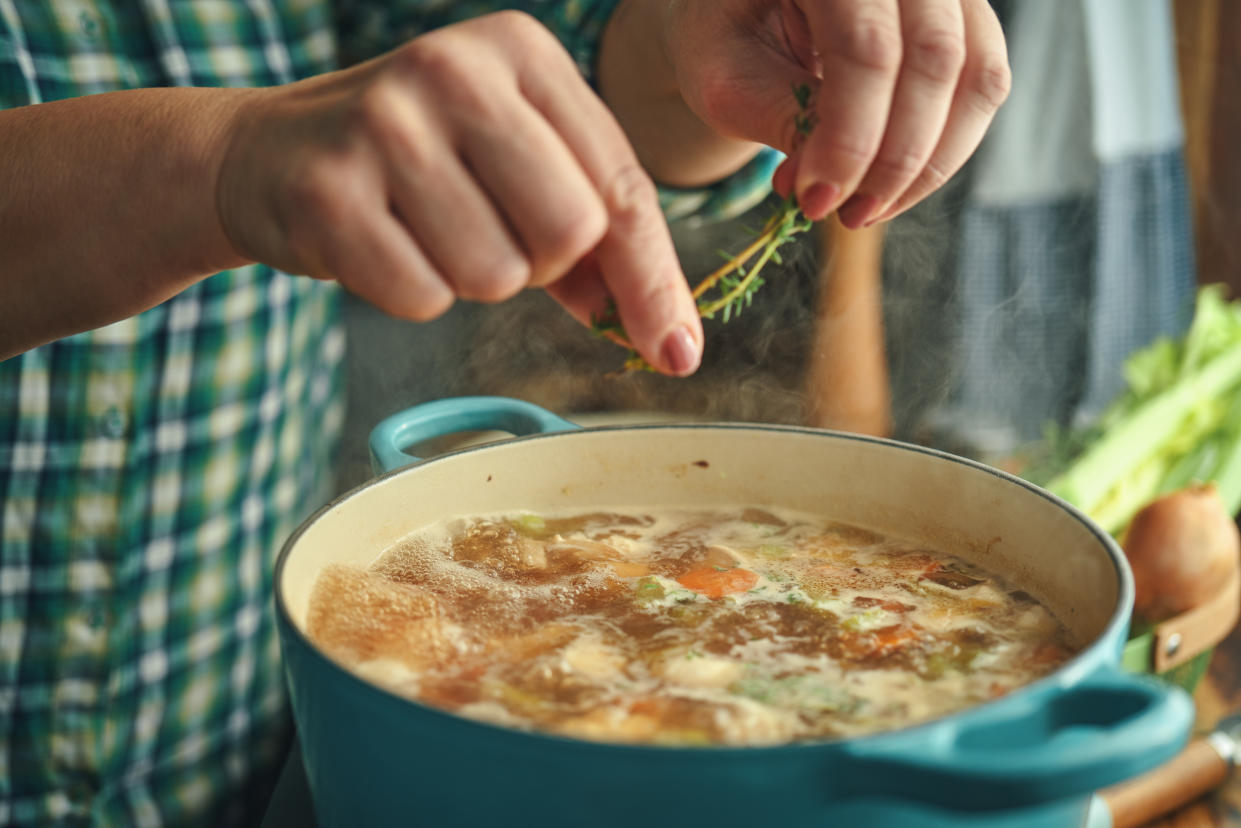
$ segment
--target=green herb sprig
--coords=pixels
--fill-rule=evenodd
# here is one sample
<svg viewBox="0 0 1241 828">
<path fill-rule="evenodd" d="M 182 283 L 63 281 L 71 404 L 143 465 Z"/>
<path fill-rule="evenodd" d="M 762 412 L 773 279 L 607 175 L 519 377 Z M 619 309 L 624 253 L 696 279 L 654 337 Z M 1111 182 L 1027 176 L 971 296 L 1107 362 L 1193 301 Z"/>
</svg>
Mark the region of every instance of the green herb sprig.
<svg viewBox="0 0 1241 828">
<path fill-rule="evenodd" d="M 799 234 L 811 228 L 814 224 L 801 213 L 794 195 L 790 194 L 767 220 L 749 245 L 733 255 L 721 250 L 725 263 L 702 280 L 692 291 L 701 318 L 714 320 L 718 314 L 724 324 L 738 316 L 752 303 L 754 295 L 766 282 L 760 275 L 769 260 L 782 265 L 779 249 Z M 593 317 L 591 328 L 594 333 L 627 348 L 629 352 L 620 372 L 653 371 L 653 367 L 634 350 L 620 319 L 614 302 L 610 300 L 604 312 Z M 809 135 L 816 123 L 816 117 L 810 109 L 813 92 L 807 84 L 800 84 L 792 90 L 801 111 L 795 116 L 795 126 L 799 136 Z"/>
</svg>

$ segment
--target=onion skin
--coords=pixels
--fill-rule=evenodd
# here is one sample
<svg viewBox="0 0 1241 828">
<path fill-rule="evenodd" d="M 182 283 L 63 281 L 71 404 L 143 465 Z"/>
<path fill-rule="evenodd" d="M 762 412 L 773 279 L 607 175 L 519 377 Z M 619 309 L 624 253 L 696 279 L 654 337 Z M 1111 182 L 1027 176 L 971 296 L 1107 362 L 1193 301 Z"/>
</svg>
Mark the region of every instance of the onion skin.
<svg viewBox="0 0 1241 828">
<path fill-rule="evenodd" d="M 1135 611 L 1148 621 L 1158 622 L 1186 611 L 1212 598 L 1241 564 L 1241 535 L 1232 517 L 1228 515 L 1212 483 L 1191 486 L 1153 500 L 1135 515 L 1120 542 L 1133 571 L 1136 589 Z"/>
</svg>

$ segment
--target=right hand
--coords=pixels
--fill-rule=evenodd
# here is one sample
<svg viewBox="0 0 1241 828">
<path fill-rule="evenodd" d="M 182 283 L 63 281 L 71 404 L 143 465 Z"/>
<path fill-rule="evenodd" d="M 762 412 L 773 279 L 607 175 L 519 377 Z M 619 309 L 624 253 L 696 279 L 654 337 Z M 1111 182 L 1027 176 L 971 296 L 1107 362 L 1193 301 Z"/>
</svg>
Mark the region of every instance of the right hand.
<svg viewBox="0 0 1241 828">
<path fill-rule="evenodd" d="M 218 181 L 218 212 L 226 235 L 240 254 L 289 272 L 334 279 L 388 313 L 421 321 L 442 314 L 457 297 L 491 303 L 505 300 L 527 286 L 544 287 L 584 324 L 613 298 L 633 345 L 648 362 L 665 373 L 685 375 L 697 368 L 703 340 L 700 321 L 649 178 L 610 112 L 582 79 L 568 54 L 545 28 L 523 13 L 501 12 L 428 33 L 383 56 L 350 69 L 250 94 L 237 115 Z"/>
</svg>

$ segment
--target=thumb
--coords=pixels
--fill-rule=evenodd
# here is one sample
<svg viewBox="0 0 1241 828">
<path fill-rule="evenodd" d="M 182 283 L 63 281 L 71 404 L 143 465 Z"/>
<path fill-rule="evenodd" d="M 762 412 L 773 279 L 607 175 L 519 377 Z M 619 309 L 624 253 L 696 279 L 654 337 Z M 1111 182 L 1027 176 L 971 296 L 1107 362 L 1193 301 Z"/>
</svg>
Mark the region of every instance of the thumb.
<svg viewBox="0 0 1241 828">
<path fill-rule="evenodd" d="M 813 126 L 813 103 L 821 82 L 814 74 L 784 57 L 772 55 L 756 66 L 751 64 L 746 75 L 707 84 L 699 100 L 691 104 L 710 127 L 721 134 L 750 141 L 756 141 L 791 155 L 798 149 L 807 130 Z"/>
</svg>

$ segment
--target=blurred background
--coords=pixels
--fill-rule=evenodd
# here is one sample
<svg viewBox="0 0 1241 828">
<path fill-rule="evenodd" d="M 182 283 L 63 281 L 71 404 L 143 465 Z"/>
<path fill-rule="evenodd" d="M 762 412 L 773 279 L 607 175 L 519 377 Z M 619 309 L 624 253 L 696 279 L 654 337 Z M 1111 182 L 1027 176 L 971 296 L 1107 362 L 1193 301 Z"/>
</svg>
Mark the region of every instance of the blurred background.
<svg viewBox="0 0 1241 828">
<path fill-rule="evenodd" d="M 683 381 L 647 374 L 616 376 L 625 352 L 577 325 L 539 290 L 497 307 L 459 302 L 445 317 L 421 326 L 390 319 L 361 302 L 349 299 L 349 397 L 339 489 L 348 489 L 370 477 L 365 436 L 386 415 L 419 402 L 460 394 L 500 394 L 526 399 L 567 416 L 731 420 L 803 424 L 885 434 L 1007 464 L 1054 423 L 1064 427 L 1089 421 L 1123 386 L 1123 358 L 1159 336 L 1178 336 L 1189 323 L 1195 286 L 1223 281 L 1235 296 L 1241 283 L 1241 5 L 1230 0 L 1048 0 L 1038 3 L 996 2 L 1008 35 L 1014 92 L 970 165 L 936 196 L 885 226 L 851 233 L 828 221 L 800 237 L 742 316 L 727 323 L 708 321 L 705 361 L 697 375 Z M 734 219 L 709 225 L 689 219 L 672 226 L 685 271 L 693 283 L 718 265 L 718 249 L 738 250 L 776 207 L 773 199 Z"/>
</svg>

